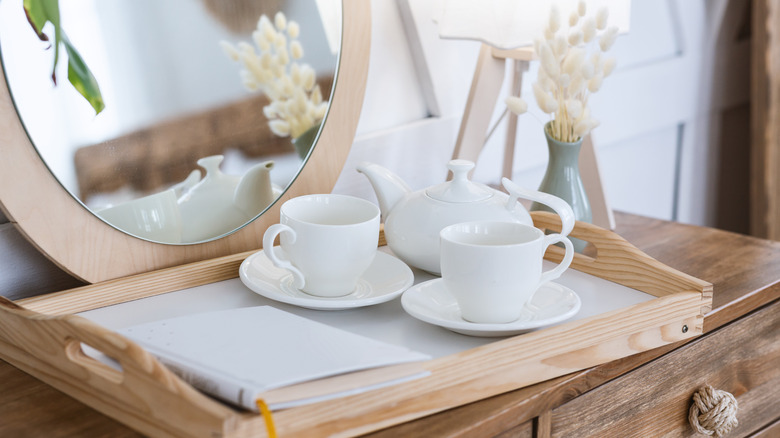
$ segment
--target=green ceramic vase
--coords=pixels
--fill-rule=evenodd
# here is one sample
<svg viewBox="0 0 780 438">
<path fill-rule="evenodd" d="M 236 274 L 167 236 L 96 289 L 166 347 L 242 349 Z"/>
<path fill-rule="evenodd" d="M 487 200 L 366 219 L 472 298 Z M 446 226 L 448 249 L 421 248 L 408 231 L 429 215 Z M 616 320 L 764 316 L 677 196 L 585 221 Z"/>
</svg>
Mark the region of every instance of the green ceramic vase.
<svg viewBox="0 0 780 438">
<path fill-rule="evenodd" d="M 292 142 L 297 153 L 301 159 L 306 159 L 307 156 L 317 137 L 319 131 L 320 125 L 316 124 L 307 130 L 298 137 L 292 140 Z"/>
<path fill-rule="evenodd" d="M 539 191 L 554 195 L 564 200 L 571 206 L 576 220 L 588 223 L 592 223 L 592 211 L 581 177 L 578 163 L 582 140 L 573 143 L 561 142 L 551 137 L 548 131 L 551 122 L 548 122 L 544 127 L 549 153 L 548 165 L 543 179 L 539 187 Z M 571 238 L 577 252 L 582 252 L 588 243 L 579 239 Z M 548 206 L 533 202 L 531 210 L 552 211 Z"/>
</svg>

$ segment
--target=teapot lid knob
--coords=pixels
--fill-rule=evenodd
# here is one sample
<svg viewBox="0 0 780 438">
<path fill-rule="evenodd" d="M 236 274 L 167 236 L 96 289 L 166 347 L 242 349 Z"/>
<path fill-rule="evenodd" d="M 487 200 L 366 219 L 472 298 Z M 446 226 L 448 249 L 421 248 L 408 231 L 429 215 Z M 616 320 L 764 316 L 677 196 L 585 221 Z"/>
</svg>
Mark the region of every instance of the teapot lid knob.
<svg viewBox="0 0 780 438">
<path fill-rule="evenodd" d="M 462 203 L 479 201 L 492 197 L 495 191 L 485 185 L 473 182 L 468 179 L 468 174 L 475 166 L 475 162 L 459 159 L 449 161 L 447 168 L 453 173 L 453 180 L 432 187 L 426 190 L 426 194 L 432 198 L 440 201 Z"/>
<path fill-rule="evenodd" d="M 447 166 L 449 170 L 453 173 L 453 180 L 463 181 L 468 179 L 468 173 L 475 167 L 475 163 L 471 161 L 460 159 L 454 159 L 449 162 Z"/>
</svg>

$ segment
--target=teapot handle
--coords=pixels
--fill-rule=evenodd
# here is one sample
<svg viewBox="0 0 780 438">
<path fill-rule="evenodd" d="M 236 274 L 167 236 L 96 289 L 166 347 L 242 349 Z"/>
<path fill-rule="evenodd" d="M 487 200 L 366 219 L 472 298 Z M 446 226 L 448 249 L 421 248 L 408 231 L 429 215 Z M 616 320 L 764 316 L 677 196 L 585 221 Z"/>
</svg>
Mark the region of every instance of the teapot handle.
<svg viewBox="0 0 780 438">
<path fill-rule="evenodd" d="M 507 178 L 503 178 L 502 183 L 504 187 L 510 194 L 510 200 L 506 207 L 510 210 L 514 208 L 516 203 L 519 198 L 527 199 L 533 201 L 546 205 L 553 209 L 561 219 L 562 226 L 560 235 L 567 236 L 573 229 L 575 222 L 574 214 L 572 209 L 567 202 L 555 196 L 534 190 L 526 189 L 521 187 Z"/>
</svg>

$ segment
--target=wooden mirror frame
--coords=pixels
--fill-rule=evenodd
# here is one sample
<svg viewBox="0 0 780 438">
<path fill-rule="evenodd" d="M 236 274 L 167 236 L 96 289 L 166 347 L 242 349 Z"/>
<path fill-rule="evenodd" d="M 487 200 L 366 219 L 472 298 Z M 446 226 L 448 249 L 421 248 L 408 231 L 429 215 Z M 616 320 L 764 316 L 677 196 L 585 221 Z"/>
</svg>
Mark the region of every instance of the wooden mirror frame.
<svg viewBox="0 0 780 438">
<path fill-rule="evenodd" d="M 17 113 L 5 80 L 4 72 L 0 68 L 0 80 L 6 85 L 0 86 L 0 209 L 15 226 L 34 246 L 65 271 L 83 281 L 95 283 L 141 273 L 261 248 L 262 234 L 268 226 L 279 221 L 279 208 L 285 200 L 308 193 L 326 193 L 332 191 L 353 141 L 364 95 L 370 46 L 370 4 L 364 0 L 342 0 L 342 39 L 331 102 L 317 144 L 303 168 L 284 194 L 256 220 L 227 236 L 203 243 L 180 245 L 161 244 L 139 239 L 106 224 L 74 198 L 51 173 L 32 144 Z"/>
</svg>

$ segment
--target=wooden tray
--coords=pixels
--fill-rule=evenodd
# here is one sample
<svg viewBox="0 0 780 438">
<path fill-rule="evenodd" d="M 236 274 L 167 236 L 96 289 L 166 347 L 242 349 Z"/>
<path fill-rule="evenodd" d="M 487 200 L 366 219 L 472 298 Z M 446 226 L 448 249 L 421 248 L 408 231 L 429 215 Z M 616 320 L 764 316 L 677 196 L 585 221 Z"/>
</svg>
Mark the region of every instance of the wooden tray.
<svg viewBox="0 0 780 438">
<path fill-rule="evenodd" d="M 146 351 L 120 335 L 74 314 L 79 312 L 236 277 L 239 264 L 249 253 L 216 259 L 14 302 L 0 298 L 0 358 L 121 422 L 151 436 L 239 437 L 288 436 L 354 436 L 397 424 L 701 334 L 704 314 L 711 309 L 712 285 L 663 265 L 645 254 L 614 233 L 589 224 L 577 223 L 571 235 L 593 243 L 597 257 L 576 254 L 572 268 L 658 297 L 645 303 L 494 342 L 456 354 L 434 359 L 422 364 L 432 375 L 419 380 L 348 397 L 263 415 L 239 411 L 199 393 L 168 370 Z M 83 354 L 82 342 L 119 361 L 123 371 L 117 371 Z M 557 217 L 547 213 L 533 213 L 535 225 L 542 229 L 560 229 Z M 545 257 L 559 261 L 562 249 L 551 247 Z"/>
</svg>

